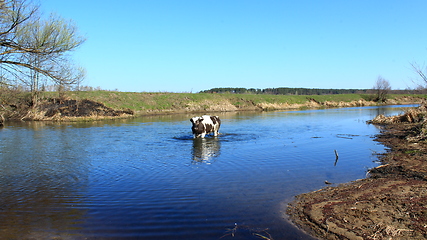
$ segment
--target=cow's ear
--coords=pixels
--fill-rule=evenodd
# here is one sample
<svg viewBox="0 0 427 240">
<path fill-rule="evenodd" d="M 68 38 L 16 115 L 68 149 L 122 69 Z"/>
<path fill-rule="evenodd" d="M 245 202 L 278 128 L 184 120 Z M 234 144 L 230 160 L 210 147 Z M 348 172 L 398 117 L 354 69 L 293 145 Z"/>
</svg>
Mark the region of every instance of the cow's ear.
<svg viewBox="0 0 427 240">
<path fill-rule="evenodd" d="M 192 119 L 191 117 L 190 122 L 195 123 L 193 121 L 193 117 Z"/>
</svg>

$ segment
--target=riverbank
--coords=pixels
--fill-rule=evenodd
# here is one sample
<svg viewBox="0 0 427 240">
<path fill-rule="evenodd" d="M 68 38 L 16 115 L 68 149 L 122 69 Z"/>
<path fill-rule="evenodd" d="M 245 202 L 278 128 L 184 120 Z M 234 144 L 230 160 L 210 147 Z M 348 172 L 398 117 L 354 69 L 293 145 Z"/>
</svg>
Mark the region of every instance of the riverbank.
<svg viewBox="0 0 427 240">
<path fill-rule="evenodd" d="M 328 187 L 314 192 L 298 195 L 295 201 L 289 204 L 287 211 L 292 221 L 309 233 L 321 239 L 427 239 L 427 233 L 427 152 L 426 133 L 427 109 L 425 105 L 418 110 L 411 110 L 401 116 L 389 117 L 380 116 L 372 121 L 377 124 L 384 124 L 382 133 L 375 139 L 389 147 L 390 151 L 379 158 L 384 164 L 367 172 L 370 177 L 334 187 Z"/>
<path fill-rule="evenodd" d="M 23 95 L 19 98 L 2 104 L 0 115 L 7 120 L 87 121 L 110 118 L 125 118 L 138 116 L 183 113 L 208 113 L 243 111 L 263 111 L 319 108 L 377 106 L 377 102 L 369 101 L 370 96 L 361 94 L 310 95 L 277 95 L 255 94 L 229 94 L 195 93 L 145 93 L 97 91 L 89 92 L 66 92 L 66 98 L 57 99 L 57 93 L 47 92 L 42 94 L 39 102 L 34 106 L 28 96 Z M 419 103 L 426 97 L 422 95 L 390 95 L 386 104 L 406 104 Z"/>
<path fill-rule="evenodd" d="M 242 94 L 222 93 L 220 94 L 210 93 L 142 93 L 105 91 L 95 91 L 91 92 L 67 92 L 67 97 L 71 99 L 88 99 L 102 103 L 111 108 L 120 110 L 129 109 L 137 115 L 180 113 L 250 111 L 257 110 L 261 111 L 312 108 L 343 107 L 370 106 L 378 105 L 378 103 L 370 100 L 372 96 L 364 94 L 345 94 L 323 95 L 278 95 L 256 94 Z M 397 104 L 420 103 L 423 99 L 427 99 L 425 95 L 402 95 L 397 94 L 389 96 L 387 104 Z"/>
</svg>

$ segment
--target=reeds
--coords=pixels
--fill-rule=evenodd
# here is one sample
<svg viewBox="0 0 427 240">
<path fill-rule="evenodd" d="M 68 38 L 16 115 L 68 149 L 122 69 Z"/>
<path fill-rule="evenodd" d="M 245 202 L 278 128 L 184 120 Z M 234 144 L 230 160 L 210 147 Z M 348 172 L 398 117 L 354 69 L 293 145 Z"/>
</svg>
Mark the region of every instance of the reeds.
<svg viewBox="0 0 427 240">
<path fill-rule="evenodd" d="M 391 124 L 400 124 L 411 123 L 418 125 L 413 129 L 417 132 L 412 136 L 407 136 L 408 141 L 415 142 L 425 139 L 427 139 L 427 104 L 425 101 L 417 108 L 410 109 L 401 115 L 391 116 L 378 115 L 372 120 L 367 123 L 384 125 Z"/>
<path fill-rule="evenodd" d="M 400 115 L 390 116 L 386 116 L 382 114 L 376 116 L 373 120 L 369 121 L 369 123 L 378 124 L 386 124 L 407 123 L 422 123 L 426 121 L 427 111 L 427 104 L 423 103 L 420 107 L 407 110 L 406 112 Z"/>
</svg>

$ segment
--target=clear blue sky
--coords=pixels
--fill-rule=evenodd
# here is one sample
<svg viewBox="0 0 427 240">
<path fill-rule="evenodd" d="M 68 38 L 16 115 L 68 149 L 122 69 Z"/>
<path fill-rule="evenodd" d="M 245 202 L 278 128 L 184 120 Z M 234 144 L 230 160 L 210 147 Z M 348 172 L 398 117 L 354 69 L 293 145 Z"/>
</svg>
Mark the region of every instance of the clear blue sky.
<svg viewBox="0 0 427 240">
<path fill-rule="evenodd" d="M 416 77 L 410 66 L 410 62 L 427 63 L 427 0 L 327 0 L 297 1 L 275 0 L 135 0 L 108 1 L 102 0 L 41 0 L 41 9 L 46 15 L 52 12 L 74 21 L 87 40 L 73 55 L 76 62 L 88 70 L 85 85 L 111 90 L 143 92 L 147 91 L 196 92 L 216 87 L 274 88 L 279 87 L 332 88 L 372 88 L 379 75 L 389 81 L 393 89 L 403 89 L 416 86 L 410 81 Z"/>
</svg>

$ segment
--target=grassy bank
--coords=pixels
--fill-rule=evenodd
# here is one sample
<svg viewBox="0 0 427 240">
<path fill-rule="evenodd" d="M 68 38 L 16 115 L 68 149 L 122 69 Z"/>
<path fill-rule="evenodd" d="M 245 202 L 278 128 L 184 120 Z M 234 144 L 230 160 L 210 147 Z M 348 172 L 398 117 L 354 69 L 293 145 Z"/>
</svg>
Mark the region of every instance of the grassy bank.
<svg viewBox="0 0 427 240">
<path fill-rule="evenodd" d="M 83 91 L 81 92 L 66 92 L 60 99 L 57 92 L 44 92 L 40 94 L 38 103 L 34 106 L 30 92 L 12 92 L 0 95 L 0 123 L 9 120 L 41 120 L 64 121 L 80 121 L 146 115 L 180 113 L 194 113 L 211 114 L 217 112 L 246 111 L 254 110 L 262 111 L 296 109 L 319 108 L 347 107 L 368 106 L 379 105 L 371 100 L 372 96 L 364 94 L 309 95 L 277 95 L 255 94 L 234 94 L 226 93 L 222 94 L 208 93 L 144 93 L 104 91 Z M 397 104 L 420 103 L 426 99 L 426 95 L 390 95 L 386 104 Z"/>
<path fill-rule="evenodd" d="M 250 94 L 222 94 L 200 93 L 145 93 L 125 92 L 103 91 L 86 91 L 84 92 L 67 92 L 66 96 L 71 99 L 88 99 L 102 103 L 114 109 L 129 109 L 133 111 L 138 115 L 150 113 L 189 112 L 211 112 L 228 111 L 251 110 L 269 110 L 292 109 L 307 108 L 330 107 L 341 107 L 358 106 L 377 105 L 377 103 L 369 101 L 370 95 L 356 94 L 318 95 L 272 95 Z M 419 102 L 427 97 L 424 95 L 390 95 L 389 103 L 394 104 L 398 104 L 410 102 Z M 44 97 L 56 97 L 57 93 L 44 93 Z"/>
</svg>

